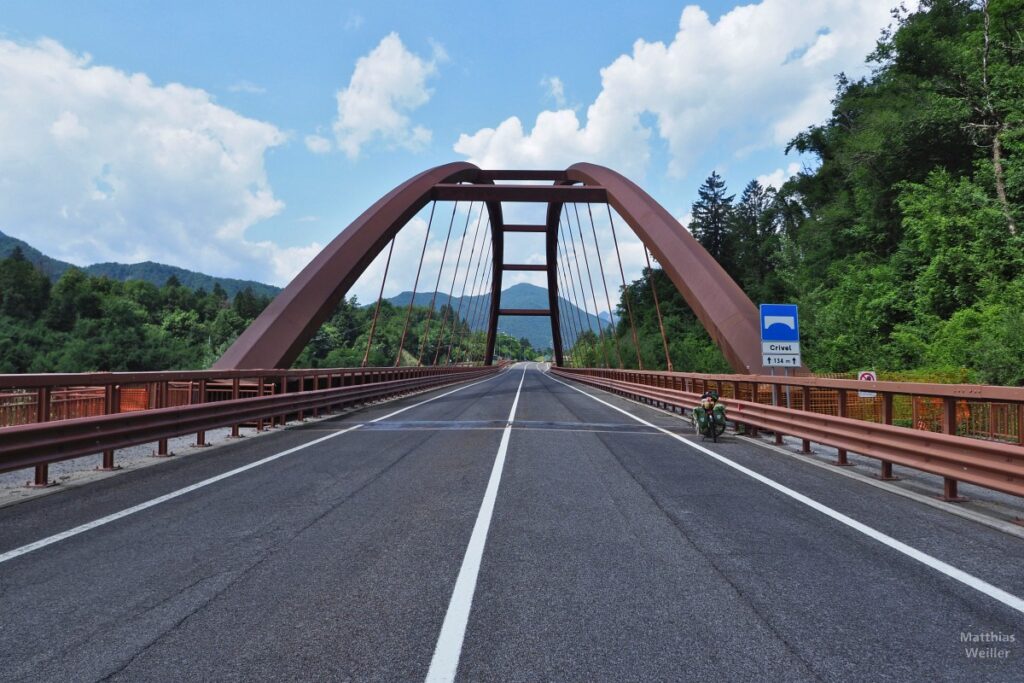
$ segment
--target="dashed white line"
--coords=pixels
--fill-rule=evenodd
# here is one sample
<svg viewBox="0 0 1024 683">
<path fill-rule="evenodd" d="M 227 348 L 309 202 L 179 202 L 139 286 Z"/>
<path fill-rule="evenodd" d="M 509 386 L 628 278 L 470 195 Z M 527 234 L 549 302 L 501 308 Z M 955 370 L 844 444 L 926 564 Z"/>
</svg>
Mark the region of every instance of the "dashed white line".
<svg viewBox="0 0 1024 683">
<path fill-rule="evenodd" d="M 150 508 L 247 471 L 360 428 L 364 424 L 357 424 L 352 426 L 223 473 L 161 496 L 31 543 L 0 554 L 0 564 L 4 562 L 51 545 Z M 367 422 L 376 423 L 417 407 L 491 380 L 494 376 L 466 385 L 394 411 L 386 415 Z"/>
<path fill-rule="evenodd" d="M 1019 612 L 1024 613 L 1024 599 L 1010 593 L 862 523 L 821 503 L 683 437 L 650 422 L 578 388 L 544 373 L 549 379 L 580 393 L 641 423 L 663 433 L 817 511 L 965 585 L 978 591 Z"/>
<path fill-rule="evenodd" d="M 446 683 L 455 680 L 483 553 L 499 487 L 515 415 L 528 365 L 524 367 L 523 372 L 502 437 L 484 496 L 454 588 L 426 678 L 429 683 Z"/>
</svg>

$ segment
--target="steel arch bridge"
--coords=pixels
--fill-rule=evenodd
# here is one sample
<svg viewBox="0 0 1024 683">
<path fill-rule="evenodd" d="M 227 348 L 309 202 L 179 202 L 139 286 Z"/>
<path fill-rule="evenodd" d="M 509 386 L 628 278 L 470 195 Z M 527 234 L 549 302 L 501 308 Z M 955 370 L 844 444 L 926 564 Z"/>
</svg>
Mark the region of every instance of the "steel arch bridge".
<svg viewBox="0 0 1024 683">
<path fill-rule="evenodd" d="M 748 374 L 762 370 L 758 314 L 754 304 L 706 250 L 668 212 L 635 183 L 609 168 L 589 163 L 577 163 L 562 171 L 534 170 L 484 170 L 468 162 L 453 162 L 424 171 L 396 187 L 365 211 L 312 260 L 241 335 L 213 367 L 219 370 L 289 367 L 367 267 L 407 223 L 430 201 L 472 201 L 486 205 L 490 226 L 492 275 L 484 363 L 492 364 L 498 321 L 500 315 L 541 315 L 550 317 L 556 365 L 564 365 L 558 304 L 559 286 L 557 274 L 559 221 L 564 204 L 607 204 L 616 210 L 660 264 L 736 372 Z M 549 309 L 505 309 L 501 308 L 502 272 L 518 270 L 546 271 Z M 508 264 L 504 258 L 504 233 L 544 233 L 547 259 L 544 265 Z M 503 222 L 503 202 L 546 204 L 545 225 L 514 225 Z"/>
</svg>

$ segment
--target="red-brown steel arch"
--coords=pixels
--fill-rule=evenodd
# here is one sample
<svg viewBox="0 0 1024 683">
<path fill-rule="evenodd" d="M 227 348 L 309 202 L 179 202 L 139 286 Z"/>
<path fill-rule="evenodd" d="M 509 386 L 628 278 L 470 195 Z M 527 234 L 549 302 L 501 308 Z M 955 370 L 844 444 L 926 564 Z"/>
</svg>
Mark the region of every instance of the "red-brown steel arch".
<svg viewBox="0 0 1024 683">
<path fill-rule="evenodd" d="M 740 287 L 690 233 L 666 210 L 636 184 L 613 170 L 590 163 L 577 163 L 567 170 L 568 179 L 588 185 L 603 186 L 608 192 L 608 201 L 652 253 L 670 278 L 734 370 L 740 373 L 762 372 L 759 316 L 757 308 Z"/>
<path fill-rule="evenodd" d="M 392 238 L 430 200 L 433 187 L 439 183 L 456 183 L 476 180 L 480 168 L 470 163 L 456 162 L 429 169 L 398 186 L 371 206 L 333 240 L 305 267 L 240 336 L 214 365 L 213 369 L 260 369 L 289 367 L 357 279 Z M 500 205 L 488 203 L 492 221 L 501 224 Z"/>
<path fill-rule="evenodd" d="M 454 162 L 425 171 L 392 190 L 361 215 L 304 268 L 213 366 L 218 369 L 264 369 L 288 367 L 364 270 L 396 234 L 429 200 L 472 200 L 486 203 L 491 223 L 493 271 L 486 362 L 492 361 L 500 304 L 504 227 L 501 201 L 529 201 L 546 203 L 549 301 L 556 360 L 561 365 L 557 280 L 553 275 L 557 254 L 558 222 L 564 202 L 608 202 L 652 252 L 735 371 L 745 373 L 761 371 L 759 322 L 756 307 L 740 288 L 691 235 L 667 211 L 637 185 L 611 169 L 588 163 L 575 164 L 565 171 L 485 171 L 468 162 Z M 495 185 L 495 180 L 555 181 L 550 185 Z"/>
</svg>

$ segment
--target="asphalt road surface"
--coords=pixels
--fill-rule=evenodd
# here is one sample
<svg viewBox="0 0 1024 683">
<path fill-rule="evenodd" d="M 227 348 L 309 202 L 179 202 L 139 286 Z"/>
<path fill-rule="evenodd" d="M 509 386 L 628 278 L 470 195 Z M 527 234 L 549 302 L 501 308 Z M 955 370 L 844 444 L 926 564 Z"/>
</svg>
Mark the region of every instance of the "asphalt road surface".
<svg viewBox="0 0 1024 683">
<path fill-rule="evenodd" d="M 1024 681 L 1024 542 L 1017 538 L 728 436 L 718 444 L 702 443 L 680 419 L 582 386 L 562 383 L 533 364 L 516 366 L 488 380 L 423 394 L 108 479 L 0 510 L 0 681 L 181 681 L 185 680 L 438 681 L 909 680 Z"/>
</svg>

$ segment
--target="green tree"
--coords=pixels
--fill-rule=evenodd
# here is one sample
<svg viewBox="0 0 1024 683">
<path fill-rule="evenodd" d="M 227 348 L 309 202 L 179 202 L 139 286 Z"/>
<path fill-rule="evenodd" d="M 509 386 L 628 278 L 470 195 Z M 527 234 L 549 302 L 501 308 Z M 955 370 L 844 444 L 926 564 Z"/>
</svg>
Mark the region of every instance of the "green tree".
<svg viewBox="0 0 1024 683">
<path fill-rule="evenodd" d="M 26 259 L 20 247 L 16 247 L 9 256 L 0 262 L 0 313 L 14 317 L 31 320 L 35 320 L 48 304 L 50 293 L 50 281 L 45 275 Z"/>
<path fill-rule="evenodd" d="M 955 179 L 943 168 L 931 173 L 924 183 L 904 183 L 898 202 L 904 216 L 907 238 L 904 249 L 915 273 L 913 292 L 920 314 L 945 318 L 996 291 L 1022 272 L 1022 240 L 1007 233 L 1005 217 L 997 203 L 983 189 L 967 177 Z"/>
<path fill-rule="evenodd" d="M 689 229 L 694 236 L 701 244 L 727 271 L 731 271 L 733 264 L 729 237 L 730 225 L 732 219 L 734 195 L 726 195 L 726 183 L 714 170 L 698 190 L 698 200 L 691 205 L 692 220 Z"/>
<path fill-rule="evenodd" d="M 771 187 L 765 188 L 756 180 L 751 180 L 745 188 L 732 214 L 732 223 L 729 234 L 732 245 L 734 274 L 741 286 L 754 301 L 770 301 L 783 287 L 774 276 L 779 261 L 780 243 L 779 229 L 780 211 L 775 190 Z"/>
<path fill-rule="evenodd" d="M 236 312 L 242 319 L 249 320 L 255 319 L 269 303 L 269 298 L 265 296 L 255 295 L 250 286 L 238 292 L 235 296 L 232 306 Z"/>
</svg>

